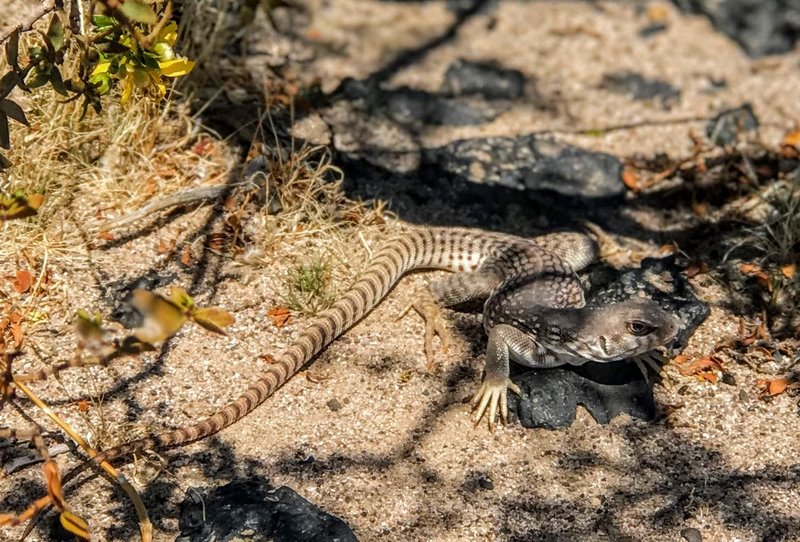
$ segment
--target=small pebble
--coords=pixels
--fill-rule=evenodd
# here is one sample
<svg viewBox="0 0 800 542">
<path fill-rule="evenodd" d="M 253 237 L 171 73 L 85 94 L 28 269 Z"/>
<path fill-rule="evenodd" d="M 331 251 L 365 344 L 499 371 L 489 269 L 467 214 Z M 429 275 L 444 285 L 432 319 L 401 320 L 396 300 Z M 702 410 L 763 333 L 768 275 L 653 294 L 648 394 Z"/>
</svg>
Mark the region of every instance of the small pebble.
<svg viewBox="0 0 800 542">
<path fill-rule="evenodd" d="M 326 404 L 331 411 L 336 412 L 337 412 L 343 408 L 343 405 L 335 398 L 329 400 Z"/>
<path fill-rule="evenodd" d="M 685 528 L 680 531 L 682 538 L 688 542 L 702 542 L 703 538 L 701 533 L 698 529 L 694 528 Z"/>
<path fill-rule="evenodd" d="M 480 476 L 477 481 L 480 488 L 482 489 L 489 490 L 493 490 L 494 488 L 493 482 L 489 478 L 484 476 Z"/>
</svg>

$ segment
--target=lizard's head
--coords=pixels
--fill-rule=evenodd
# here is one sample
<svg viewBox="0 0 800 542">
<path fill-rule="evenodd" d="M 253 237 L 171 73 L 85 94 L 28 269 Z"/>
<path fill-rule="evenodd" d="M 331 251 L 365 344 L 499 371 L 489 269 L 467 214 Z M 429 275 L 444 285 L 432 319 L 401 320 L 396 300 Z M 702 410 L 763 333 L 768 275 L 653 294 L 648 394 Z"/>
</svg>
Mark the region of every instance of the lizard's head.
<svg viewBox="0 0 800 542">
<path fill-rule="evenodd" d="M 634 357 L 670 343 L 675 339 L 679 330 L 679 319 L 661 308 L 655 301 L 648 299 L 632 299 L 599 307 L 579 309 L 569 318 L 570 322 L 551 321 L 551 332 L 557 330 L 561 333 L 561 348 L 553 344 L 548 345 L 554 350 L 581 358 L 596 361 L 614 361 Z"/>
<path fill-rule="evenodd" d="M 679 330 L 679 319 L 661 308 L 655 301 L 647 299 L 634 299 L 623 302 L 609 305 L 588 311 L 588 317 L 586 323 L 584 345 L 592 353 L 593 359 L 607 361 L 624 359 L 648 352 L 672 342 L 676 337 Z"/>
</svg>

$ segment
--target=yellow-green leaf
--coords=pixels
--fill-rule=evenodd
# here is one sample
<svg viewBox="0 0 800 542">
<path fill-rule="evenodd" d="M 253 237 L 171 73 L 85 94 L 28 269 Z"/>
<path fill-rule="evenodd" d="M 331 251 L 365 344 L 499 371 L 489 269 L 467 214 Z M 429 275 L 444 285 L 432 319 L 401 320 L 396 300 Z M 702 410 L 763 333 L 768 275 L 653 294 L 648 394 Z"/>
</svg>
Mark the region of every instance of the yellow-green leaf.
<svg viewBox="0 0 800 542">
<path fill-rule="evenodd" d="M 58 14 L 54 13 L 47 31 L 46 35 L 52 45 L 55 52 L 59 52 L 63 47 L 65 43 L 64 27 Z"/>
<path fill-rule="evenodd" d="M 66 510 L 63 510 L 60 515 L 60 522 L 63 528 L 74 535 L 83 540 L 90 541 L 90 535 L 88 529 L 88 523 L 82 518 Z"/>
<path fill-rule="evenodd" d="M 132 304 L 144 317 L 143 325 L 134 332 L 134 337 L 140 341 L 151 344 L 163 341 L 175 334 L 185 322 L 187 318 L 184 310 L 172 301 L 152 292 L 136 288 L 132 293 Z"/>
<path fill-rule="evenodd" d="M 159 61 L 159 67 L 162 75 L 169 77 L 178 77 L 183 76 L 191 72 L 196 62 L 183 58 L 175 58 L 175 59 L 163 61 Z"/>
<path fill-rule="evenodd" d="M 20 193 L 16 193 L 9 196 L 0 194 L 0 220 L 7 220 L 23 218 L 34 216 L 44 200 L 44 194 L 35 194 L 27 195 Z"/>
<path fill-rule="evenodd" d="M 183 310 L 187 312 L 196 306 L 195 300 L 188 294 L 184 288 L 177 286 L 170 286 L 168 293 L 168 297 L 170 301 Z"/>
<path fill-rule="evenodd" d="M 218 307 L 208 307 L 195 310 L 192 315 L 195 322 L 205 328 L 216 333 L 226 334 L 224 328 L 232 325 L 235 321 L 235 317 L 230 313 Z"/>
<path fill-rule="evenodd" d="M 141 0 L 126 0 L 120 7 L 121 13 L 130 20 L 147 24 L 155 24 L 157 21 L 157 17 L 149 5 Z"/>
</svg>

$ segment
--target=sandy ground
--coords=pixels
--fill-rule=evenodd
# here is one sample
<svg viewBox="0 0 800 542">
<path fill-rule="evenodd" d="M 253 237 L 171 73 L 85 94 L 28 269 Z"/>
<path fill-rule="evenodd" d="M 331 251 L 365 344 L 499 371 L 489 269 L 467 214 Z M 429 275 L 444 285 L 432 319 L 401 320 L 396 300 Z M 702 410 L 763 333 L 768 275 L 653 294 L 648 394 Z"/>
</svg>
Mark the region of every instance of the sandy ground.
<svg viewBox="0 0 800 542">
<path fill-rule="evenodd" d="M 170 459 L 153 481 L 153 465 L 145 461 L 124 468 L 140 484 L 156 528 L 155 541 L 173 540 L 177 533 L 176 505 L 190 486 L 219 485 L 237 476 L 266 475 L 275 485 L 288 484 L 306 498 L 345 520 L 362 541 L 682 540 L 681 530 L 696 527 L 707 541 L 800 540 L 800 465 L 797 458 L 800 429 L 797 398 L 782 394 L 769 403 L 758 399 L 754 382 L 766 375 L 744 364 L 728 364 L 735 384 L 701 382 L 668 369 L 678 385 L 656 388 L 661 418 L 650 424 L 622 417 L 603 427 L 582 410 L 573 426 L 563 431 L 473 428 L 466 403 L 479 384 L 485 341 L 477 316 L 446 311 L 456 341 L 448 353 L 439 355 L 439 372 L 425 372 L 421 321 L 412 315 L 396 322 L 399 311 L 432 275 L 417 274 L 402 281 L 382 304 L 250 416 L 212 438 L 163 455 Z M 445 44 L 431 49 L 419 62 L 394 74 L 387 83 L 436 90 L 446 67 L 455 58 L 495 60 L 535 79 L 539 101 L 518 105 L 488 125 L 459 128 L 427 128 L 419 134 L 425 146 L 460 138 L 548 131 L 569 142 L 622 157 L 662 152 L 684 156 L 691 143 L 687 132 L 704 124 L 680 119 L 707 117 L 722 107 L 751 102 L 762 123 L 762 139 L 773 145 L 800 120 L 800 103 L 793 94 L 800 81 L 797 54 L 751 61 L 704 19 L 682 16 L 664 4 L 669 29 L 645 40 L 636 34 L 649 18 L 632 3 L 504 2 L 495 12 L 472 17 Z M 161 352 L 104 369 L 81 370 L 35 388 L 78 430 L 106 443 L 159 428 L 180 426 L 210 414 L 240 393 L 265 363 L 259 356 L 289 344 L 305 320 L 298 317 L 281 330 L 271 324 L 265 312 L 279 303 L 286 262 L 274 258 L 247 283 L 227 274 L 206 276 L 200 300 L 232 310 L 238 320 L 225 338 L 194 328 L 183 329 Z M 330 91 L 344 76 L 366 77 L 403 50 L 416 48 L 445 31 L 454 19 L 442 2 L 337 1 L 311 2 L 306 37 L 322 51 L 305 67 Z M 32 335 L 44 357 L 73 349 L 69 320 L 79 306 L 111 310 L 102 289 L 113 282 L 128 282 L 154 269 L 189 287 L 195 276 L 157 253 L 158 240 L 204 224 L 211 211 L 203 210 L 92 250 L 94 275 L 84 269 L 54 268 L 58 294 L 44 303 L 49 317 Z M 137 529 L 132 508 L 107 482 L 93 478 L 68 494 L 69 503 L 92 524 L 96 540 L 133 541 Z M 685 354 L 702 357 L 718 342 L 738 336 L 737 320 L 725 302 L 725 292 L 711 276 L 699 274 L 692 282 L 712 313 L 693 338 Z M 625 69 L 664 79 L 682 89 L 682 100 L 671 109 L 609 93 L 600 83 L 604 73 Z M 34 469 L 15 475 L 0 474 L 0 511 L 21 511 L 40 486 Z M 0 426 L 25 427 L 26 421 L 9 406 L 0 413 Z M 77 399 L 92 397 L 88 416 L 78 410 Z M 37 527 L 27 540 L 48 540 L 47 529 Z M 709 92 L 710 79 L 726 79 L 726 88 Z M 13 262 L 0 262 L 0 276 L 13 272 Z M 13 540 L 20 528 L 0 532 L 0 539 Z M 25 412 L 45 424 L 43 415 L 25 405 Z M 603 131 L 594 137 L 569 132 L 588 129 Z M 636 128 L 608 128 L 656 120 Z M 351 258 L 362 259 L 367 251 L 360 247 Z M 29 357 L 17 370 L 36 365 Z M 62 466 L 76 460 L 61 456 Z"/>
</svg>

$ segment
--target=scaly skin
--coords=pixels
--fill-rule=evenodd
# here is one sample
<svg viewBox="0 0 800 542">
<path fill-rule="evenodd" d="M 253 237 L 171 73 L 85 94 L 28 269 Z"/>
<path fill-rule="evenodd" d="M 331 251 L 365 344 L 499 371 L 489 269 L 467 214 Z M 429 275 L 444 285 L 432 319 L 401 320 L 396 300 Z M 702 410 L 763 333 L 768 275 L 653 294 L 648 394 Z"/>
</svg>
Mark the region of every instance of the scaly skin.
<svg viewBox="0 0 800 542">
<path fill-rule="evenodd" d="M 352 288 L 329 309 L 322 312 L 300 335 L 296 343 L 277 356 L 274 361 L 240 397 L 199 423 L 134 441 L 103 452 L 100 458 L 108 460 L 150 449 L 172 448 L 208 437 L 233 424 L 255 409 L 323 349 L 372 310 L 406 272 L 414 269 L 437 268 L 460 273 L 439 284 L 434 284 L 414 306 L 426 317 L 426 350 L 430 364 L 432 357 L 431 341 L 435 333 L 445 336 L 437 303 L 448 305 L 478 298 L 486 298 L 507 279 L 517 276 L 574 276 L 574 272 L 595 260 L 597 251 L 594 242 L 585 235 L 574 233 L 557 233 L 531 239 L 474 230 L 447 228 L 421 228 L 407 231 L 388 241 L 374 256 L 369 266 Z"/>
</svg>

